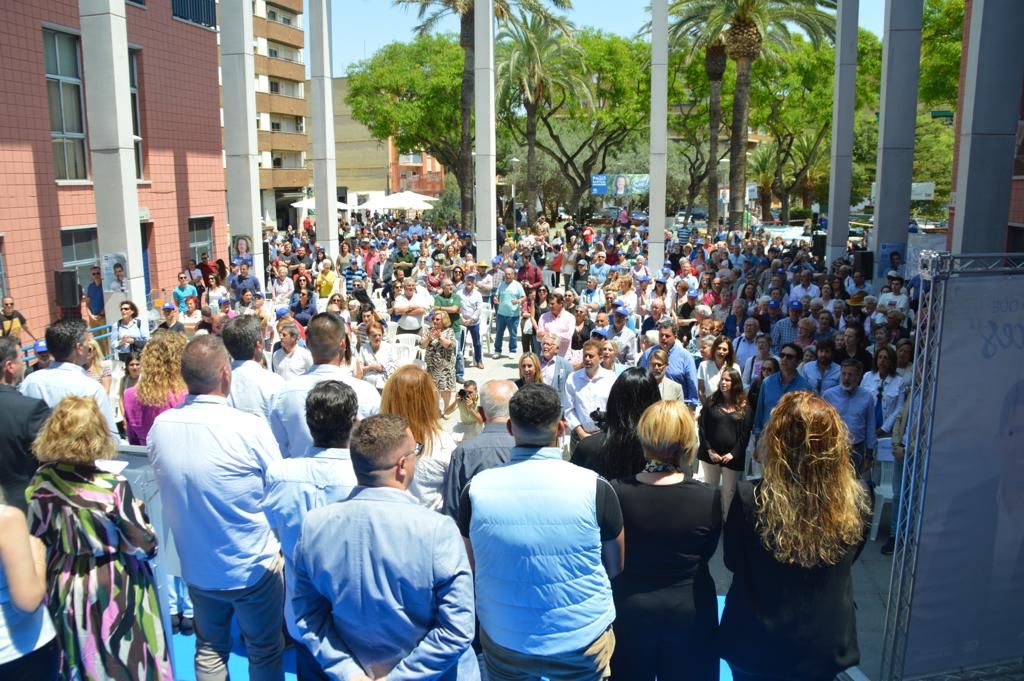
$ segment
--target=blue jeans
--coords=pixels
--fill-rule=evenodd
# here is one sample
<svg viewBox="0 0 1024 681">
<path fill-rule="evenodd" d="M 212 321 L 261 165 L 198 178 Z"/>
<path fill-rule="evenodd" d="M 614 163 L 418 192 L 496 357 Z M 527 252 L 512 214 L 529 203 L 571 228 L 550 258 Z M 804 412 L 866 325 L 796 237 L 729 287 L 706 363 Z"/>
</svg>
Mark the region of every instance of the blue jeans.
<svg viewBox="0 0 1024 681">
<path fill-rule="evenodd" d="M 497 354 L 501 354 L 504 335 L 506 328 L 509 333 L 509 344 L 510 352 L 514 354 L 517 350 L 517 333 L 520 320 L 520 316 L 507 316 L 499 313 L 496 317 L 496 328 L 495 351 Z"/>
<path fill-rule="evenodd" d="M 474 362 L 478 365 L 482 363 L 482 347 L 480 333 L 479 323 L 471 326 L 463 326 L 463 332 L 459 338 L 459 346 L 458 350 L 459 362 L 456 367 L 457 377 L 462 375 L 461 367 L 462 358 L 467 336 L 471 337 L 473 342 Z"/>
<path fill-rule="evenodd" d="M 456 336 L 457 344 L 457 348 L 455 366 L 455 372 L 457 381 L 461 381 L 464 376 L 464 368 L 463 349 L 465 340 L 465 332 L 461 327 Z"/>
</svg>

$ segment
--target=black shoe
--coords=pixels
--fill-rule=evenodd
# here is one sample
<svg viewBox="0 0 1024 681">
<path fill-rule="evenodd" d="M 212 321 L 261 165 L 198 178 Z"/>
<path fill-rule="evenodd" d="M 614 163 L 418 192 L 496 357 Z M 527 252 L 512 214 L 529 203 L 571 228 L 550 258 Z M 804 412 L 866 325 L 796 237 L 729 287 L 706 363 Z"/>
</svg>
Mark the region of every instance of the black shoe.
<svg viewBox="0 0 1024 681">
<path fill-rule="evenodd" d="M 183 635 L 190 636 L 194 635 L 194 622 L 193 618 L 181 616 L 180 621 L 180 630 Z"/>
<path fill-rule="evenodd" d="M 893 555 L 895 547 L 895 538 L 891 536 L 881 548 L 880 551 L 882 555 L 889 556 Z"/>
<path fill-rule="evenodd" d="M 178 634 L 181 630 L 181 616 L 178 614 L 171 614 L 170 617 L 171 625 L 173 634 Z"/>
</svg>

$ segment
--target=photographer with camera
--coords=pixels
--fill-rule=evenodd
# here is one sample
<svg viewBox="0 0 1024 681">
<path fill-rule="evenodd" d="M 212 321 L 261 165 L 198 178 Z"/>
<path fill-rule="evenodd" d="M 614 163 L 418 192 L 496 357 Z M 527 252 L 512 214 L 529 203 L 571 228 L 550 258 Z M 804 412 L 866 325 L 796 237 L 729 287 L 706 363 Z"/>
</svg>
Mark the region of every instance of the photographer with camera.
<svg viewBox="0 0 1024 681">
<path fill-rule="evenodd" d="M 444 416 L 447 417 L 458 408 L 459 414 L 459 421 L 454 426 L 452 430 L 454 438 L 457 442 L 467 440 L 478 434 L 482 429 L 484 422 L 484 418 L 479 412 L 478 405 L 479 397 L 477 383 L 472 380 L 466 380 L 462 388 L 457 392 L 456 399 L 445 408 Z"/>
</svg>

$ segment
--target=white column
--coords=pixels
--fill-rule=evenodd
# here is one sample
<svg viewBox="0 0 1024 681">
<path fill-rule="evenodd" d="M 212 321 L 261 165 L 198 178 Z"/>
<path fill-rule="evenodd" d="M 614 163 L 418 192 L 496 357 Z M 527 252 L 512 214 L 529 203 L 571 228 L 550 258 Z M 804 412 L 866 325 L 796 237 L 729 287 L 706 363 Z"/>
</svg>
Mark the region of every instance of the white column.
<svg viewBox="0 0 1024 681">
<path fill-rule="evenodd" d="M 126 297 L 145 310 L 146 298 L 133 137 L 129 61 L 124 0 L 80 0 L 79 5 L 87 122 L 97 224 L 97 233 L 101 264 L 107 264 L 111 255 L 124 262 L 128 285 L 126 294 L 105 295 L 105 311 L 107 320 L 117 320 L 119 303 Z M 105 270 L 104 287 L 110 286 Z"/>
<path fill-rule="evenodd" d="M 307 32 L 310 38 L 310 64 L 312 155 L 316 208 L 317 240 L 333 262 L 339 254 L 334 117 L 331 72 L 329 0 L 309 0 L 309 12 Z"/>
<path fill-rule="evenodd" d="M 650 166 L 648 251 L 649 268 L 653 271 L 661 269 L 664 263 L 664 252 L 666 205 L 667 159 L 668 59 L 668 0 L 652 0 L 652 32 L 651 43 L 652 51 L 650 117 Z"/>
<path fill-rule="evenodd" d="M 964 90 L 960 112 L 961 117 L 954 220 L 951 242 L 952 253 L 1002 252 L 1006 251 L 1013 159 L 1017 142 L 1021 82 L 1024 77 L 1024 55 L 1019 42 L 1024 31 L 1024 15 L 1018 0 L 974 0 L 972 5 L 963 83 Z"/>
<path fill-rule="evenodd" d="M 475 221 L 478 259 L 487 262 L 496 254 L 496 223 L 497 217 L 494 53 L 494 0 L 478 0 L 474 3 L 475 95 Z"/>
<path fill-rule="evenodd" d="M 857 65 L 859 0 L 839 0 L 836 18 L 836 38 L 834 74 L 831 161 L 829 187 L 827 249 L 826 255 L 828 263 L 845 256 L 849 232 L 849 213 L 852 176 L 852 153 L 855 109 L 855 89 Z"/>
<path fill-rule="evenodd" d="M 911 197 L 917 106 L 923 0 L 886 0 L 883 45 L 882 82 L 876 178 L 876 198 L 873 248 L 875 255 L 875 271 L 871 276 L 883 276 L 889 268 L 888 255 L 890 249 L 897 249 L 905 259 Z"/>
<path fill-rule="evenodd" d="M 227 218 L 232 236 L 248 235 L 252 242 L 253 267 L 251 272 L 262 281 L 266 280 L 262 246 L 263 241 L 256 124 L 257 118 L 255 99 L 255 69 L 253 41 L 253 16 L 251 0 L 221 0 L 220 18 L 221 43 L 222 87 L 224 118 L 224 140 L 227 169 Z"/>
</svg>

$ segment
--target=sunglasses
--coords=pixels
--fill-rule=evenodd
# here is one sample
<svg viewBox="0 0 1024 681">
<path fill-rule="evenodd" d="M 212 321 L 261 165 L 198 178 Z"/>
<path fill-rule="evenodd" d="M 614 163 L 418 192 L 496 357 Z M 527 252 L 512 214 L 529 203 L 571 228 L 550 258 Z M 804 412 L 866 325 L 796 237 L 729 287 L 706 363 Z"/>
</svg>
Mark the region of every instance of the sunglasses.
<svg viewBox="0 0 1024 681">
<path fill-rule="evenodd" d="M 790 353 L 781 353 L 779 358 L 794 360 L 799 358 L 800 356 L 796 354 Z"/>
</svg>

